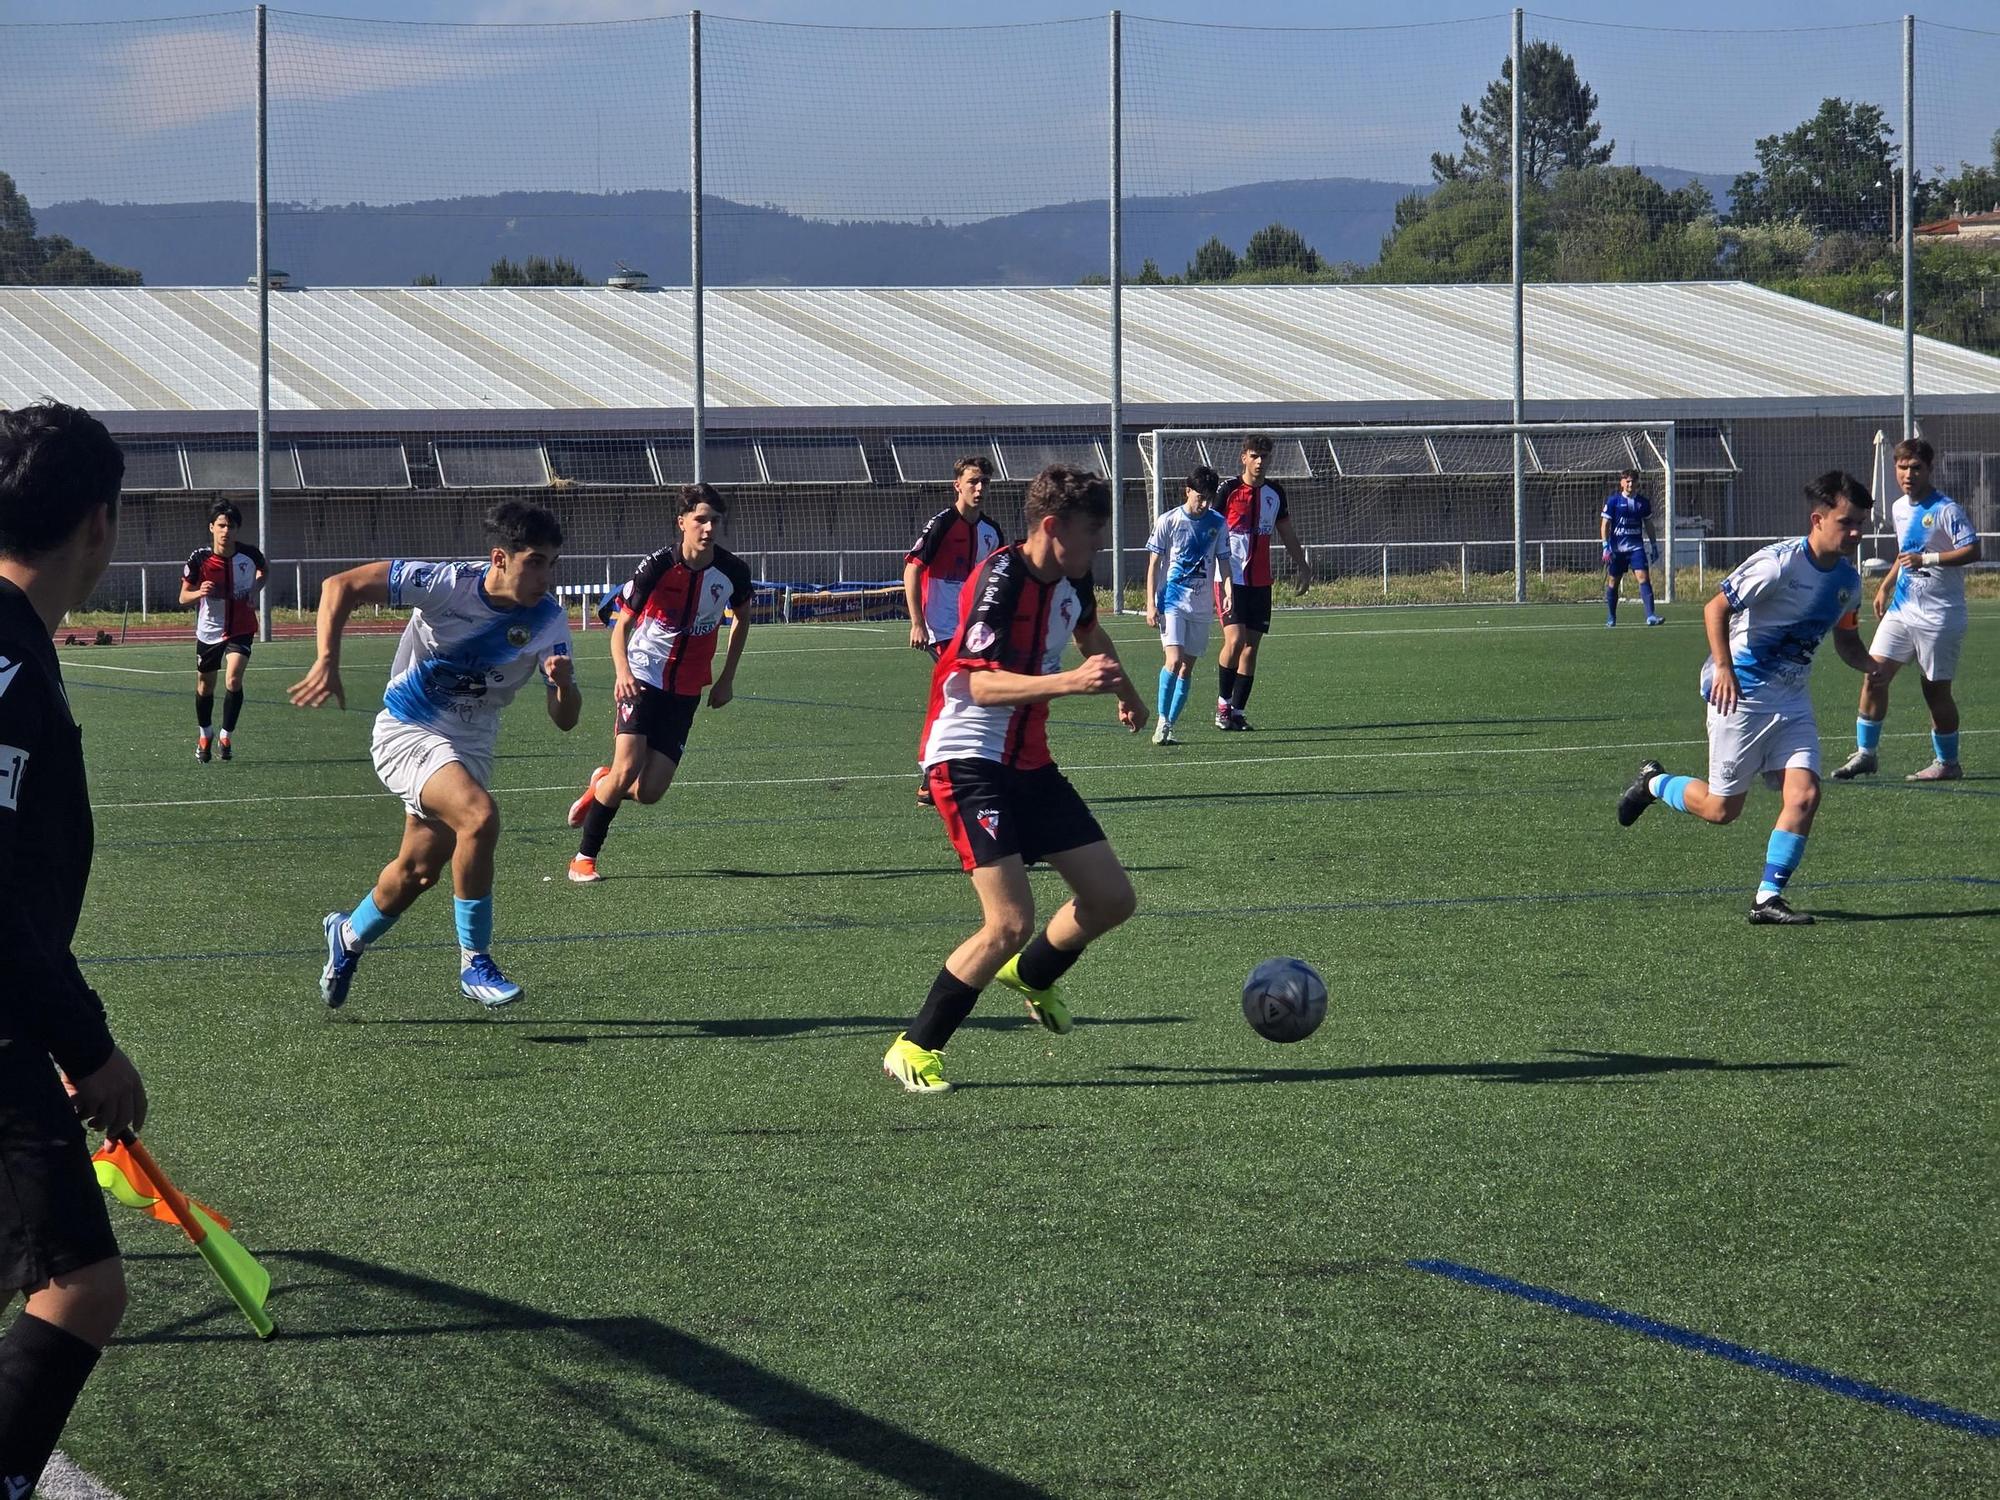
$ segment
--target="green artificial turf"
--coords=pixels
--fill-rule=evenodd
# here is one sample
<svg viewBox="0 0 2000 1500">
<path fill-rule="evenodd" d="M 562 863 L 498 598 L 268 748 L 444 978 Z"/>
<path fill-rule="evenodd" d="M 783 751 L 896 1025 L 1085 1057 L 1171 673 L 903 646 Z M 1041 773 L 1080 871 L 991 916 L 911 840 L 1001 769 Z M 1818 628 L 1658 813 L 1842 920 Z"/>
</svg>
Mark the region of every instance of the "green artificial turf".
<svg viewBox="0 0 2000 1500">
<path fill-rule="evenodd" d="M 1715 829 L 1660 808 L 1621 831 L 1612 805 L 1646 754 L 1701 772 L 1700 621 L 1685 604 L 1658 630 L 1567 608 L 1283 614 L 1265 647 L 1247 735 L 1211 728 L 1212 648 L 1173 749 L 1119 731 L 1108 699 L 1057 704 L 1050 740 L 1132 870 L 1142 906 L 1065 981 L 1078 1029 L 1052 1038 L 1004 991 L 989 993 L 946 1057 L 953 1095 L 906 1097 L 878 1064 L 977 908 L 935 815 L 911 805 L 926 667 L 897 626 L 757 628 L 730 708 L 699 714 L 681 781 L 658 807 L 621 812 L 592 888 L 567 884 L 565 808 L 610 742 L 602 634 L 579 639 L 586 723 L 565 738 L 527 692 L 501 735 L 497 956 L 528 998 L 494 1018 L 458 997 L 449 895 L 430 893 L 368 957 L 339 1017 L 317 999 L 321 915 L 354 904 L 396 845 L 402 814 L 373 779 L 366 746 L 393 639 L 351 642 L 346 713 L 285 706 L 310 644 L 259 647 L 233 764 L 194 764 L 188 645 L 66 651 L 98 804 L 98 860 L 79 949 L 153 1095 L 148 1142 L 185 1188 L 222 1209 L 272 1273 L 277 1339 L 259 1344 L 184 1240 L 116 1205 L 134 1301 L 64 1440 L 76 1461 L 127 1496 L 681 1496 L 1976 1495 L 2000 1486 L 1995 1440 L 1406 1266 L 1430 1258 L 1507 1276 L 1990 1419 L 1995 1417 L 1995 963 L 2000 916 L 2000 610 L 1978 605 L 1960 679 L 1966 781 L 1906 787 L 1930 754 L 1916 681 L 1897 683 L 1879 779 L 1828 787 L 1794 896 L 1815 929 L 1750 928 L 1743 919 L 1778 801 L 1760 790 L 1739 824 Z M 1262 1042 L 1239 1014 L 1242 976 L 1273 953 L 1317 964 L 1333 996 L 1323 1029 L 1294 1047 Z M 1828 766 L 1846 755 L 1858 680 L 1827 647 L 1815 675 Z M 1150 702 L 1159 651 L 1129 617 L 1112 628 Z"/>
</svg>

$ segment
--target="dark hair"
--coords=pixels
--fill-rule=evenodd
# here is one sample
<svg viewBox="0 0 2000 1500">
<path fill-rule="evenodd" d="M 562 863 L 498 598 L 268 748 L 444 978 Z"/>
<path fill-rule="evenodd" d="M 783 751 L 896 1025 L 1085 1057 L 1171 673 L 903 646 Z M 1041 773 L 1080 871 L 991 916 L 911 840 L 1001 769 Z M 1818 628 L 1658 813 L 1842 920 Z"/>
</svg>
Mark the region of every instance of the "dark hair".
<svg viewBox="0 0 2000 1500">
<path fill-rule="evenodd" d="M 1620 470 L 1618 476 L 1621 481 L 1629 478 L 1636 482 L 1640 477 L 1639 473 L 1636 469 L 1628 467 Z"/>
<path fill-rule="evenodd" d="M 1215 470 L 1204 465 L 1196 467 L 1189 472 L 1185 481 L 1185 488 L 1212 498 L 1217 494 L 1220 482 L 1219 477 Z"/>
<path fill-rule="evenodd" d="M 0 415 L 0 555 L 26 560 L 61 547 L 100 503 L 116 515 L 125 464 L 123 454 L 103 424 L 83 410 L 48 399 Z"/>
<path fill-rule="evenodd" d="M 242 515 L 237 505 L 226 499 L 216 499 L 209 508 L 208 519 L 211 524 L 218 518 L 226 517 L 235 525 L 240 526 L 242 522 Z"/>
<path fill-rule="evenodd" d="M 1859 510 L 1872 509 L 1872 497 L 1866 485 L 1854 475 L 1840 470 L 1830 470 L 1820 475 L 1805 486 L 1805 495 L 1814 510 L 1832 509 L 1843 497 Z"/>
<path fill-rule="evenodd" d="M 982 454 L 967 454 L 956 459 L 953 464 L 952 477 L 954 484 L 968 469 L 977 469 L 985 479 L 992 479 L 994 465 L 990 458 Z"/>
<path fill-rule="evenodd" d="M 1252 434 L 1244 438 L 1239 453 L 1250 452 L 1268 458 L 1274 450 L 1273 440 L 1268 435 Z"/>
<path fill-rule="evenodd" d="M 713 486 L 705 482 L 683 485 L 679 492 L 676 513 L 677 517 L 691 513 L 699 504 L 706 503 L 719 515 L 727 513 L 727 503 Z"/>
<path fill-rule="evenodd" d="M 1927 440 L 1920 438 L 1905 438 L 1896 444 L 1893 455 L 1895 459 L 1916 458 L 1929 467 L 1935 463 L 1935 450 Z"/>
<path fill-rule="evenodd" d="M 1045 517 L 1063 518 L 1080 514 L 1102 520 L 1111 515 L 1111 492 L 1107 481 L 1096 473 L 1061 465 L 1051 465 L 1040 472 L 1029 485 L 1024 506 L 1027 523 L 1031 529 Z"/>
<path fill-rule="evenodd" d="M 512 554 L 539 548 L 560 549 L 564 543 L 564 533 L 556 516 L 546 508 L 521 500 L 505 500 L 494 505 L 483 518 L 484 533 L 489 546 Z"/>
</svg>

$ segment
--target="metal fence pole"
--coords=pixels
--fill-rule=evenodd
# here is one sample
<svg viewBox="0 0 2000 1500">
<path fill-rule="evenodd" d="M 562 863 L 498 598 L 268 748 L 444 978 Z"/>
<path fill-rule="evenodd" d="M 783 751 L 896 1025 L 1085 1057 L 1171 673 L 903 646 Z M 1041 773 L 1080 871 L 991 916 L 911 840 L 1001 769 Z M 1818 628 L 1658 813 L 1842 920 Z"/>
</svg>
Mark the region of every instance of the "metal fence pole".
<svg viewBox="0 0 2000 1500">
<path fill-rule="evenodd" d="M 1526 601 L 1524 437 L 1519 425 L 1524 421 L 1525 381 L 1522 148 L 1523 114 L 1523 10 L 1517 7 L 1512 14 L 1511 55 L 1511 89 L 1510 204 L 1513 356 L 1511 418 L 1516 427 L 1512 435 L 1512 499 L 1515 548 L 1515 603 Z"/>
<path fill-rule="evenodd" d="M 1677 561 L 1675 550 L 1678 512 L 1675 485 L 1676 453 L 1676 428 L 1671 424 L 1667 424 L 1664 431 L 1663 454 L 1663 484 L 1667 541 L 1666 546 L 1667 554 L 1664 583 L 1664 602 L 1671 605 L 1676 601 L 1675 573 Z"/>
<path fill-rule="evenodd" d="M 690 61 L 689 122 L 690 175 L 691 345 L 692 476 L 697 484 L 705 479 L 705 384 L 702 135 L 701 11 L 692 9 L 689 19 Z"/>
<path fill-rule="evenodd" d="M 268 558 L 273 551 L 270 475 L 270 297 L 269 254 L 267 6 L 259 3 L 255 12 L 256 83 L 255 134 L 255 258 L 258 324 L 256 434 L 257 527 L 259 544 Z M 273 638 L 272 612 L 268 607 L 260 611 L 260 639 L 268 644 Z"/>
<path fill-rule="evenodd" d="M 1903 418 L 1903 437 L 1914 437 L 1917 431 L 1914 356 L 1915 320 L 1914 180 L 1915 176 L 1914 133 L 1915 17 L 1906 14 L 1903 19 L 1903 95 L 1901 204 L 1902 210 Z"/>
<path fill-rule="evenodd" d="M 139 574 L 140 611 L 143 623 L 149 619 L 147 570 L 142 564 Z"/>
<path fill-rule="evenodd" d="M 1112 613 L 1122 615 L 1125 578 L 1122 429 L 1122 100 L 1121 13 L 1114 9 L 1109 16 L 1109 241 L 1110 266 L 1109 431 L 1108 469 L 1112 499 L 1111 536 L 1112 562 L 1111 573 Z"/>
</svg>

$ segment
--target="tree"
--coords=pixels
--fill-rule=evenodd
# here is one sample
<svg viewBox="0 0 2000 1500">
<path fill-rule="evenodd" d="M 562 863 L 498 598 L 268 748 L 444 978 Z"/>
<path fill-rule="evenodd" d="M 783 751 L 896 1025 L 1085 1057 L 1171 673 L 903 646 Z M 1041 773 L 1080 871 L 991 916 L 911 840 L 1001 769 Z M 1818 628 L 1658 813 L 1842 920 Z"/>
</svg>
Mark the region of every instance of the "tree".
<svg viewBox="0 0 2000 1500">
<path fill-rule="evenodd" d="M 1311 248 L 1299 233 L 1280 223 L 1275 222 L 1252 235 L 1246 246 L 1241 267 L 1250 272 L 1262 272 L 1283 269 L 1295 269 L 1310 275 L 1319 272 L 1323 263 L 1317 252 Z"/>
<path fill-rule="evenodd" d="M 1429 194 L 1411 194 L 1397 204 L 1394 230 L 1384 241 L 1381 257 L 1365 279 L 1379 283 L 1485 283 L 1509 281 L 1511 271 L 1510 196 L 1505 183 L 1489 180 L 1456 180 L 1444 184 Z"/>
<path fill-rule="evenodd" d="M 413 280 L 411 284 L 414 287 L 437 287 L 441 285 L 440 279 L 436 273 L 424 273 Z"/>
<path fill-rule="evenodd" d="M 592 284 L 571 261 L 565 258 L 550 260 L 539 255 L 531 255 L 519 266 L 504 257 L 491 266 L 486 286 L 588 286 Z"/>
<path fill-rule="evenodd" d="M 1560 172 L 1536 216 L 1538 231 L 1545 231 L 1552 260 L 1550 275 L 1568 282 L 1683 280 L 1714 276 L 1721 242 L 1709 193 L 1698 181 L 1671 191 L 1635 168 L 1604 167 Z"/>
<path fill-rule="evenodd" d="M 1160 285 L 1169 284 L 1169 279 L 1162 273 L 1154 258 L 1148 257 L 1143 260 L 1140 271 L 1127 283 L 1133 285 Z"/>
<path fill-rule="evenodd" d="M 2000 210 L 2000 130 L 1996 130 L 1991 142 L 1992 160 L 1987 166 L 1961 161 L 1958 175 L 1940 180 L 1920 181 L 1918 220 Z"/>
<path fill-rule="evenodd" d="M 1188 284 L 1228 281 L 1238 273 L 1240 262 L 1236 254 L 1217 237 L 1212 237 L 1197 249 L 1184 274 L 1184 279 Z"/>
<path fill-rule="evenodd" d="M 0 284 L 45 286 L 62 285 L 137 286 L 143 281 L 140 272 L 105 262 L 60 235 L 40 236 L 28 201 L 8 174 L 0 171 Z"/>
<path fill-rule="evenodd" d="M 1757 139 L 1758 170 L 1741 174 L 1732 182 L 1733 220 L 1751 226 L 1796 218 L 1821 235 L 1842 231 L 1876 237 L 1889 237 L 1893 205 L 1901 190 L 1885 112 L 1878 106 L 1830 97 L 1823 100 L 1816 114 L 1789 132 Z"/>
<path fill-rule="evenodd" d="M 1610 162 L 1616 141 L 1596 145 L 1602 128 L 1594 119 L 1598 102 L 1595 92 L 1579 78 L 1573 58 L 1554 43 L 1540 41 L 1527 44 L 1521 57 L 1524 78 L 1522 159 L 1524 179 L 1547 186 L 1562 170 L 1578 170 Z M 1470 104 L 1461 107 L 1459 129 L 1463 142 L 1461 154 L 1433 154 L 1433 177 L 1439 184 L 1462 180 L 1508 182 L 1511 171 L 1512 111 L 1512 57 L 1502 61 L 1501 77 L 1488 86 L 1476 109 Z"/>
</svg>

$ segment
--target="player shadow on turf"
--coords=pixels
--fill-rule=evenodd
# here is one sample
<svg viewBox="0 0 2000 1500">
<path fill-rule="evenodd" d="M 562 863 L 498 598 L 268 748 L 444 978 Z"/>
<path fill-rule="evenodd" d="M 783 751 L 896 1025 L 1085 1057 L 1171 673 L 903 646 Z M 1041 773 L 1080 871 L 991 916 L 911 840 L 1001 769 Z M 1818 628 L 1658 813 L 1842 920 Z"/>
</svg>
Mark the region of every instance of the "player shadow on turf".
<svg viewBox="0 0 2000 1500">
<path fill-rule="evenodd" d="M 1990 907 L 1940 911 L 1862 912 L 1814 907 L 1813 912 L 1815 919 L 1822 922 L 1845 923 L 1971 919 L 2000 917 L 2000 907 Z"/>
<path fill-rule="evenodd" d="M 591 1042 L 732 1040 L 737 1041 L 767 1041 L 816 1036 L 878 1035 L 885 1030 L 894 1031 L 907 1022 L 907 1016 L 775 1017 L 700 1018 L 696 1017 L 603 1018 L 497 1015 L 481 1016 L 354 1018 L 346 1024 L 361 1026 L 430 1027 L 538 1027 L 632 1028 L 625 1030 L 558 1032 L 546 1029 L 518 1036 L 519 1041 L 541 1045 L 579 1045 Z M 1074 1023 L 1080 1029 L 1191 1024 L 1194 1018 L 1180 1015 L 1145 1015 L 1141 1016 L 1078 1016 Z M 1038 1023 L 1026 1015 L 999 1014 L 969 1018 L 963 1029 L 1006 1032 L 1039 1030 Z"/>
<path fill-rule="evenodd" d="M 1002 1473 L 658 1319 L 633 1315 L 598 1318 L 566 1317 L 459 1285 L 325 1251 L 258 1251 L 266 1266 L 293 1265 L 320 1274 L 309 1282 L 275 1278 L 270 1302 L 287 1344 L 523 1333 L 552 1334 L 575 1343 L 549 1351 L 556 1366 L 570 1368 L 577 1352 L 598 1365 L 621 1369 L 731 1409 L 758 1426 L 922 1495 L 948 1500 L 1049 1500 L 1050 1492 Z M 120 1335 L 118 1345 L 141 1346 L 240 1341 L 248 1336 L 232 1303 L 221 1297 L 203 1312 L 142 1333 Z M 591 1410 L 565 1415 L 594 1418 L 657 1451 L 659 1436 L 640 1430 L 642 1389 L 624 1403 L 549 1378 L 538 1387 L 545 1403 L 557 1389 Z M 757 1496 L 772 1493 L 771 1475 L 673 1447 L 662 1467 L 680 1460 L 696 1472 L 677 1476 L 684 1481 L 702 1480 L 712 1493 Z M 126 1256 L 126 1262 L 200 1262 L 190 1253 Z M 356 1320 L 356 1305 L 381 1308 L 378 1319 Z M 315 1326 L 315 1306 L 328 1320 Z"/>
<path fill-rule="evenodd" d="M 960 1083 L 959 1088 L 1137 1088 L 1167 1086 L 1199 1087 L 1248 1084 L 1341 1082 L 1401 1078 L 1459 1078 L 1483 1083 L 1524 1084 L 1594 1083 L 1678 1072 L 1782 1072 L 1838 1069 L 1848 1065 L 1837 1061 L 1726 1063 L 1714 1058 L 1659 1056 L 1551 1048 L 1549 1058 L 1526 1061 L 1379 1064 L 1332 1068 L 1198 1067 L 1140 1063 L 1121 1065 L 1119 1072 L 1144 1076 L 1089 1080 L 1020 1080 Z"/>
</svg>

